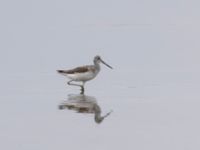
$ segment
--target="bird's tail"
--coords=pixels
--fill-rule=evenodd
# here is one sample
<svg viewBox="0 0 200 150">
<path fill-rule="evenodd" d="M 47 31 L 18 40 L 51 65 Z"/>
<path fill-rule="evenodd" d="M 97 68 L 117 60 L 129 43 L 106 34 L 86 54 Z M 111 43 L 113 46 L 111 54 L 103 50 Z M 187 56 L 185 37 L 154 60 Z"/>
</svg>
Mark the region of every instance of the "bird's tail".
<svg viewBox="0 0 200 150">
<path fill-rule="evenodd" d="M 58 73 L 64 73 L 64 70 L 57 70 Z"/>
</svg>

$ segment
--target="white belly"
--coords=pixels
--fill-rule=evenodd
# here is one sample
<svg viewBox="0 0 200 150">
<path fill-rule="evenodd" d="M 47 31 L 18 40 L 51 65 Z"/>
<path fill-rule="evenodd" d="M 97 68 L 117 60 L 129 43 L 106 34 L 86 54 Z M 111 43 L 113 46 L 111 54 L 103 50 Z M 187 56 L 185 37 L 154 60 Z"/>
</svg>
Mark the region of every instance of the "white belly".
<svg viewBox="0 0 200 150">
<path fill-rule="evenodd" d="M 66 75 L 67 77 L 75 81 L 87 81 L 92 79 L 97 75 L 95 73 L 91 72 L 84 72 L 86 73 L 82 73 L 68 74 Z"/>
</svg>

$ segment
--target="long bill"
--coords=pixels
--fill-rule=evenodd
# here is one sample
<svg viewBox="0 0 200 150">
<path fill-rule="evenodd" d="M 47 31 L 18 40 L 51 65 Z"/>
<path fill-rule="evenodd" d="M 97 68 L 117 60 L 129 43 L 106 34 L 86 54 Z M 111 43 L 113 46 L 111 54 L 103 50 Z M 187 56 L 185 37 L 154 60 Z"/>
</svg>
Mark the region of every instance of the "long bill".
<svg viewBox="0 0 200 150">
<path fill-rule="evenodd" d="M 112 67 L 102 60 L 101 61 L 102 63 L 111 69 L 114 69 Z"/>
</svg>

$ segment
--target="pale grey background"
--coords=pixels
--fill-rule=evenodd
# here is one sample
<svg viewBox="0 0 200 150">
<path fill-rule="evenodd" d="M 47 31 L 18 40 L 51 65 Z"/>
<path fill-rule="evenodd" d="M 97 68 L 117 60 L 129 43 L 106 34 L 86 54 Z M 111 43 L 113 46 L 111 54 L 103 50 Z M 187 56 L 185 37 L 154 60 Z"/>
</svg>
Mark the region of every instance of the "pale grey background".
<svg viewBox="0 0 200 150">
<path fill-rule="evenodd" d="M 0 97 L 0 149 L 9 150 L 33 150 L 78 149 L 96 150 L 109 149 L 119 150 L 123 149 L 130 150 L 136 149 L 141 150 L 200 150 L 200 121 L 199 117 L 200 83 L 200 59 L 200 19 L 199 2 L 194 0 L 170 0 L 166 1 L 154 0 L 121 0 L 117 1 L 107 0 L 96 1 L 88 0 L 76 0 L 72 1 L 66 0 L 16 0 L 1 0 L 0 5 L 0 66 L 1 70 L 0 87 L 1 92 Z M 104 113 L 113 108 L 113 113 L 100 125 L 95 124 L 92 115 L 77 114 L 71 111 L 61 111 L 56 108 L 71 93 L 78 93 L 78 89 L 66 86 L 66 79 L 56 74 L 55 70 L 74 67 L 83 64 L 90 64 L 96 54 L 100 54 L 106 62 L 113 66 L 114 71 L 102 66 L 102 71 L 97 78 L 86 85 L 87 94 L 96 98 Z"/>
</svg>

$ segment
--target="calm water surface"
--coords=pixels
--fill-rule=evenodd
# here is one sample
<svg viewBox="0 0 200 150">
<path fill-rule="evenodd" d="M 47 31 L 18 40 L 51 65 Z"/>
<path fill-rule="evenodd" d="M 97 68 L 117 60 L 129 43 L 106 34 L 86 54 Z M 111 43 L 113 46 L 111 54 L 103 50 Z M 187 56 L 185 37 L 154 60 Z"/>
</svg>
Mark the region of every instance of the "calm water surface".
<svg viewBox="0 0 200 150">
<path fill-rule="evenodd" d="M 30 73 L 11 75 L 5 74 L 3 81 L 1 78 L 1 89 L 2 91 L 0 105 L 0 113 L 1 121 L 0 132 L 1 146 L 5 149 L 18 149 L 22 150 L 33 149 L 46 149 L 50 150 L 59 149 L 106 149 L 113 149 L 120 150 L 125 148 L 130 150 L 135 149 L 143 150 L 148 149 L 164 149 L 168 150 L 172 148 L 183 149 L 195 148 L 200 145 L 198 141 L 200 133 L 199 127 L 200 123 L 199 116 L 199 100 L 200 96 L 198 92 L 200 88 L 196 82 L 193 83 L 188 81 L 178 83 L 184 79 L 178 79 L 179 73 L 174 74 L 175 79 L 169 77 L 173 73 L 168 73 L 168 79 L 173 82 L 163 81 L 162 77 L 166 76 L 166 73 L 159 73 L 160 78 L 153 77 L 153 73 L 146 78 L 141 73 L 131 72 L 128 73 L 136 78 L 128 79 L 124 80 L 121 73 L 117 71 L 104 70 L 96 79 L 86 84 L 86 91 L 85 95 L 80 95 L 78 87 L 71 87 L 67 86 L 65 78 L 55 73 L 28 74 Z M 185 79 L 191 79 L 187 77 Z"/>
<path fill-rule="evenodd" d="M 160 1 L 156 0 L 136 1 L 125 0 L 121 1 L 103 0 L 99 1 L 83 0 L 74 1 L 60 0 L 53 1 L 45 0 L 26 1 L 22 0 L 0 1 L 0 66 L 1 70 L 0 79 L 0 150 L 200 150 L 200 121 L 199 117 L 200 111 L 200 67 L 199 20 L 200 16 L 199 1 L 191 0 L 186 1 L 174 0 Z M 67 86 L 67 79 L 56 73 L 56 69 L 69 69 L 81 65 L 91 64 L 95 55 L 100 55 L 102 59 L 114 68 L 113 71 L 104 66 L 96 79 L 86 83 L 86 91 L 84 96 L 79 94 L 79 88 Z"/>
</svg>

